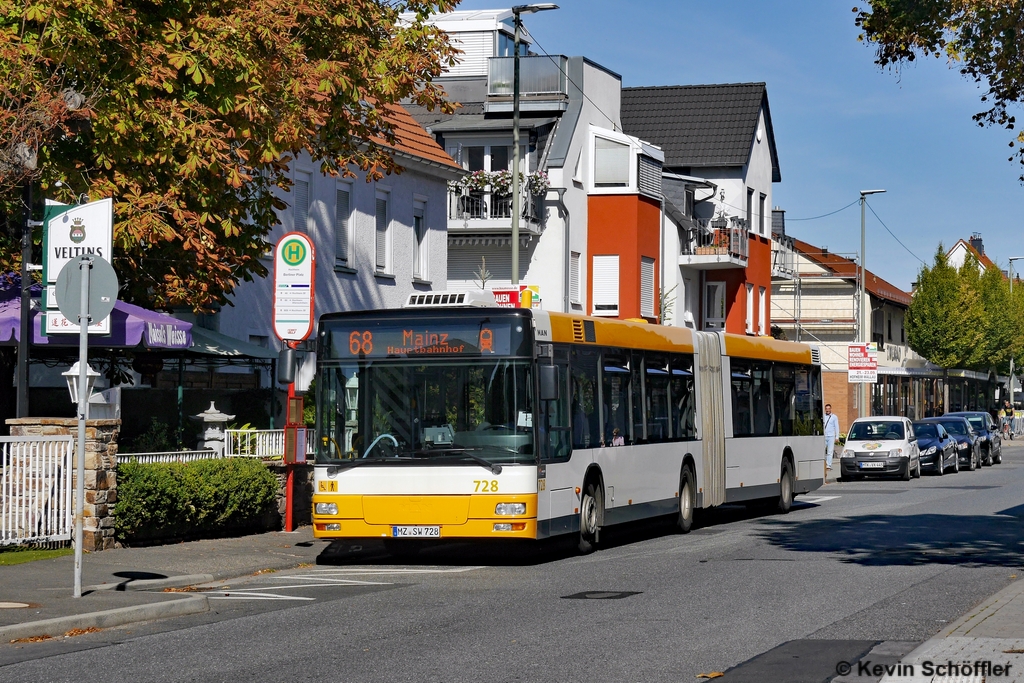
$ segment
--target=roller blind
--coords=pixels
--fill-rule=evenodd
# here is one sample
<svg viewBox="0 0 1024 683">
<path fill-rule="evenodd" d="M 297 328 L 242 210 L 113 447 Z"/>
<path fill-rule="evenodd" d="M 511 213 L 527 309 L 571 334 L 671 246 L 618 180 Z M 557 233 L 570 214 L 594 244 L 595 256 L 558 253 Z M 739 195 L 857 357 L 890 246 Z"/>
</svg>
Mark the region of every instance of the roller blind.
<svg viewBox="0 0 1024 683">
<path fill-rule="evenodd" d="M 593 315 L 618 315 L 619 309 L 619 256 L 615 255 L 593 256 Z"/>
</svg>

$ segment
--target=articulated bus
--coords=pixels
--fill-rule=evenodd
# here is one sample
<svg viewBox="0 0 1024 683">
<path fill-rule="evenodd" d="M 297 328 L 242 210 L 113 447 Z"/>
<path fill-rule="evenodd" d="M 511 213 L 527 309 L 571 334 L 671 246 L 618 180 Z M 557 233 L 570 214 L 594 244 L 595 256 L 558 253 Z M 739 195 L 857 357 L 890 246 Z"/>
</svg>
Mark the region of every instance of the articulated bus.
<svg viewBox="0 0 1024 683">
<path fill-rule="evenodd" d="M 540 539 L 569 534 L 584 553 L 595 547 L 602 528 L 647 517 L 673 514 L 680 531 L 689 531 L 695 510 L 736 502 L 763 504 L 787 512 L 795 495 L 818 489 L 824 477 L 821 376 L 818 350 L 805 344 L 538 310 L 472 306 L 473 293 L 413 295 L 404 309 L 328 314 L 320 318 L 317 342 L 317 444 L 313 505 L 316 538 L 382 538 L 395 553 L 413 547 L 417 539 Z"/>
</svg>

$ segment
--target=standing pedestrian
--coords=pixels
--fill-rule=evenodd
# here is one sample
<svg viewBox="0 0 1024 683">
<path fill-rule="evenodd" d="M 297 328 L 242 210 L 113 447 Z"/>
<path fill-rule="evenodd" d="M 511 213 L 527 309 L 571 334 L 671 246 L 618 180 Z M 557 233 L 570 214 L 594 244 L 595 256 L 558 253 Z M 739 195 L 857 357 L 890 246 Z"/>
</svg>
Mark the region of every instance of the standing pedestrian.
<svg viewBox="0 0 1024 683">
<path fill-rule="evenodd" d="M 839 424 L 838 417 L 832 413 L 832 408 L 831 404 L 824 405 L 825 415 L 824 426 L 825 448 L 826 466 L 827 470 L 831 470 L 834 453 L 835 443 L 839 436 Z"/>
</svg>

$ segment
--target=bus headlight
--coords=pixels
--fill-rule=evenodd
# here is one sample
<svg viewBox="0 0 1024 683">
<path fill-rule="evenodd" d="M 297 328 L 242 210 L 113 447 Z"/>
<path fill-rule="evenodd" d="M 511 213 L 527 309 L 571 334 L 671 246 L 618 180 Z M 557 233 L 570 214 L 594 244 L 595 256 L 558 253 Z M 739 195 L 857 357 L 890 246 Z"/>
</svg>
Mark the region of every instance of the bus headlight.
<svg viewBox="0 0 1024 683">
<path fill-rule="evenodd" d="M 315 511 L 317 515 L 338 515 L 338 508 L 337 503 L 332 502 L 330 503 L 315 503 Z"/>
<path fill-rule="evenodd" d="M 495 510 L 495 515 L 524 515 L 526 512 L 526 503 L 497 503 Z"/>
</svg>

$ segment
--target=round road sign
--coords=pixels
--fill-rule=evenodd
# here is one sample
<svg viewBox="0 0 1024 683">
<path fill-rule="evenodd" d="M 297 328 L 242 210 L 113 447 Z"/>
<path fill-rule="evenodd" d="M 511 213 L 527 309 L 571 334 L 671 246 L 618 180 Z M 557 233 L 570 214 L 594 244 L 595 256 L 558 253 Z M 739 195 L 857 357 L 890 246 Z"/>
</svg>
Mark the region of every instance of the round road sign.
<svg viewBox="0 0 1024 683">
<path fill-rule="evenodd" d="M 94 324 L 109 316 L 116 302 L 119 286 L 115 271 L 107 261 L 97 256 L 83 256 L 66 263 L 61 270 L 55 286 L 55 294 L 59 310 L 72 324 L 78 324 L 81 311 L 82 270 L 80 264 L 84 261 L 89 261 L 92 265 L 89 280 L 88 312 Z"/>
</svg>

